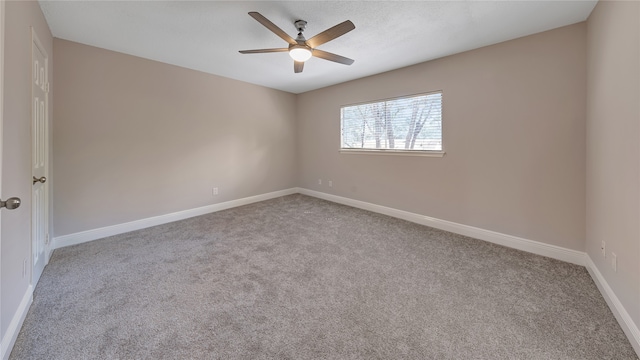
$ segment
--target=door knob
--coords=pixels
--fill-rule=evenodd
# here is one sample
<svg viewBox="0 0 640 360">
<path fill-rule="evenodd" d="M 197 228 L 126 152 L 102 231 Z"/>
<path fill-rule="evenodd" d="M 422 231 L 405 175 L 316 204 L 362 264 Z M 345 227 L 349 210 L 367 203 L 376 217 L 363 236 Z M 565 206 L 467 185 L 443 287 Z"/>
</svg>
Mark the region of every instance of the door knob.
<svg viewBox="0 0 640 360">
<path fill-rule="evenodd" d="M 21 204 L 21 200 L 20 199 L 16 197 L 11 197 L 13 198 L 10 198 L 5 201 L 0 200 L 0 208 L 4 208 L 5 207 L 9 210 L 13 210 L 18 208 Z"/>
<path fill-rule="evenodd" d="M 34 176 L 33 177 L 33 184 L 37 183 L 35 182 L 45 183 L 47 179 L 43 176 L 40 178 L 39 179 Z"/>
</svg>

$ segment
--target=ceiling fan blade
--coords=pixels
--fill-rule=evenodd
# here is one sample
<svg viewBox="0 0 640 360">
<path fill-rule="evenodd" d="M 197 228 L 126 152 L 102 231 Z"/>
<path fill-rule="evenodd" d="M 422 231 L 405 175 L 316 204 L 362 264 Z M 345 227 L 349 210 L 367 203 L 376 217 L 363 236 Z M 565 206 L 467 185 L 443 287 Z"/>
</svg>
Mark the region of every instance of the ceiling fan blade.
<svg viewBox="0 0 640 360">
<path fill-rule="evenodd" d="M 301 73 L 303 71 L 304 63 L 305 62 L 295 61 L 294 62 L 294 72 L 297 73 Z"/>
<path fill-rule="evenodd" d="M 285 32 L 261 14 L 257 12 L 249 12 L 248 14 L 278 36 L 290 44 L 298 44 L 295 40 Z"/>
<path fill-rule="evenodd" d="M 339 37 L 356 28 L 355 26 L 351 21 L 347 20 L 314 36 L 305 42 L 312 48 L 315 48 L 320 45 Z"/>
<path fill-rule="evenodd" d="M 263 53 L 282 52 L 286 52 L 290 50 L 286 48 L 273 48 L 271 49 L 262 49 L 248 50 L 244 50 L 238 51 L 243 54 Z"/>
<path fill-rule="evenodd" d="M 351 65 L 354 61 L 354 60 L 335 54 L 328 52 L 316 49 L 314 49 L 312 53 L 313 56 L 327 60 L 347 65 Z"/>
</svg>

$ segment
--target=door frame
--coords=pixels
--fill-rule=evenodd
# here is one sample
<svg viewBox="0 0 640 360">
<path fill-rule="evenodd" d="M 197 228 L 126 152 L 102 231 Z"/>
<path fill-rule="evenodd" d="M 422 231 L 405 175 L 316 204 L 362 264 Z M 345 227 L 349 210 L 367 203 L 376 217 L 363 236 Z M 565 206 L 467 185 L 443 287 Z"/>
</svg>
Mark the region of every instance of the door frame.
<svg viewBox="0 0 640 360">
<path fill-rule="evenodd" d="M 50 60 L 50 56 L 40 40 L 34 28 L 31 26 L 31 61 L 30 66 L 32 75 L 30 81 L 31 87 L 33 90 L 33 65 L 34 59 L 33 48 L 34 44 L 44 56 L 45 54 L 45 77 L 46 85 L 45 109 L 44 150 L 45 164 L 44 175 L 48 180 L 43 184 L 44 188 L 44 225 L 45 229 L 44 233 L 45 239 L 43 239 L 44 250 L 43 255 L 44 266 L 48 265 L 50 250 L 49 232 L 50 228 L 49 210 L 50 198 L 50 170 L 49 161 L 50 157 L 49 148 L 50 141 L 49 134 L 50 127 L 49 108 L 49 90 Z M 32 229 L 31 234 L 31 249 L 30 253 L 31 259 L 31 277 L 30 282 L 34 287 L 38 284 L 34 280 L 35 269 L 34 254 L 35 249 L 33 245 L 35 235 Z M 33 168 L 33 161 L 34 141 L 33 131 L 36 131 L 33 127 L 33 106 L 31 106 L 31 140 L 31 168 Z M 32 89 L 31 94 L 31 103 L 33 103 L 34 94 Z M 31 222 L 33 225 L 33 212 L 32 210 Z M 33 198 L 33 191 L 30 196 Z"/>
</svg>

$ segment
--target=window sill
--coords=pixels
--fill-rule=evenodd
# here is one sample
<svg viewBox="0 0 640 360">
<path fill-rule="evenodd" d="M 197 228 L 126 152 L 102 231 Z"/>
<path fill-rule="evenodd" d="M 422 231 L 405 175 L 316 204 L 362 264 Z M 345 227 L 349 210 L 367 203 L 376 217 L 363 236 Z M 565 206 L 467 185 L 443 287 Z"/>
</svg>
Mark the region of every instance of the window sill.
<svg viewBox="0 0 640 360">
<path fill-rule="evenodd" d="M 443 151 L 414 151 L 392 150 L 386 150 L 378 149 L 374 150 L 346 149 L 341 149 L 338 151 L 342 154 L 365 155 L 383 155 L 406 156 L 411 156 L 434 157 L 443 157 L 446 153 Z"/>
</svg>

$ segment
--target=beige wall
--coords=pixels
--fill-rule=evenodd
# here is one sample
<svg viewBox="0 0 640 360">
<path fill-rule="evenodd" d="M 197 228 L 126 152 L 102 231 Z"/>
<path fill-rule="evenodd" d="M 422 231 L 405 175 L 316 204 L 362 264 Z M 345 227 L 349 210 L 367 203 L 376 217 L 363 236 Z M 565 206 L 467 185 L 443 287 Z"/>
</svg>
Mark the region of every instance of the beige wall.
<svg viewBox="0 0 640 360">
<path fill-rule="evenodd" d="M 633 319 L 636 326 L 640 325 L 640 124 L 640 2 L 600 1 L 588 19 L 588 77 L 586 199 L 586 251 Z M 611 252 L 618 255 L 618 269 L 615 273 L 610 266 Z M 606 241 L 607 259 L 601 257 L 600 248 L 602 240 Z"/>
<path fill-rule="evenodd" d="M 274 191 L 295 187 L 295 95 L 233 80 L 67 41 L 54 39 L 55 72 L 57 81 L 54 133 L 54 213 L 55 235 L 59 236 Z M 213 186 L 219 187 L 219 196 L 212 196 Z"/>
<path fill-rule="evenodd" d="M 302 94 L 298 96 L 299 186 L 306 188 L 364 201 L 577 250 L 584 250 L 585 206 L 585 173 L 586 24 L 581 23 L 346 83 Z M 432 91 L 443 90 L 443 139 L 446 156 L 442 158 L 339 154 L 340 128 L 339 110 L 342 105 Z M 331 189 L 325 184 L 328 179 L 334 181 Z M 318 185 L 318 178 L 324 179 L 323 185 Z"/>
<path fill-rule="evenodd" d="M 21 207 L 12 211 L 3 210 L 1 229 L 2 233 L 1 254 L 1 335 L 3 339 L 8 327 L 15 314 L 22 299 L 27 291 L 30 281 L 30 271 L 24 279 L 22 275 L 22 264 L 25 259 L 30 260 L 31 178 L 32 174 L 31 163 L 31 27 L 33 27 L 51 59 L 53 39 L 37 1 L 6 1 L 5 16 L 4 103 L 4 112 L 2 177 L 2 199 L 14 196 L 20 197 L 22 201 Z M 50 62 L 49 81 L 53 84 Z M 49 118 L 51 119 L 52 109 L 50 97 Z"/>
</svg>

